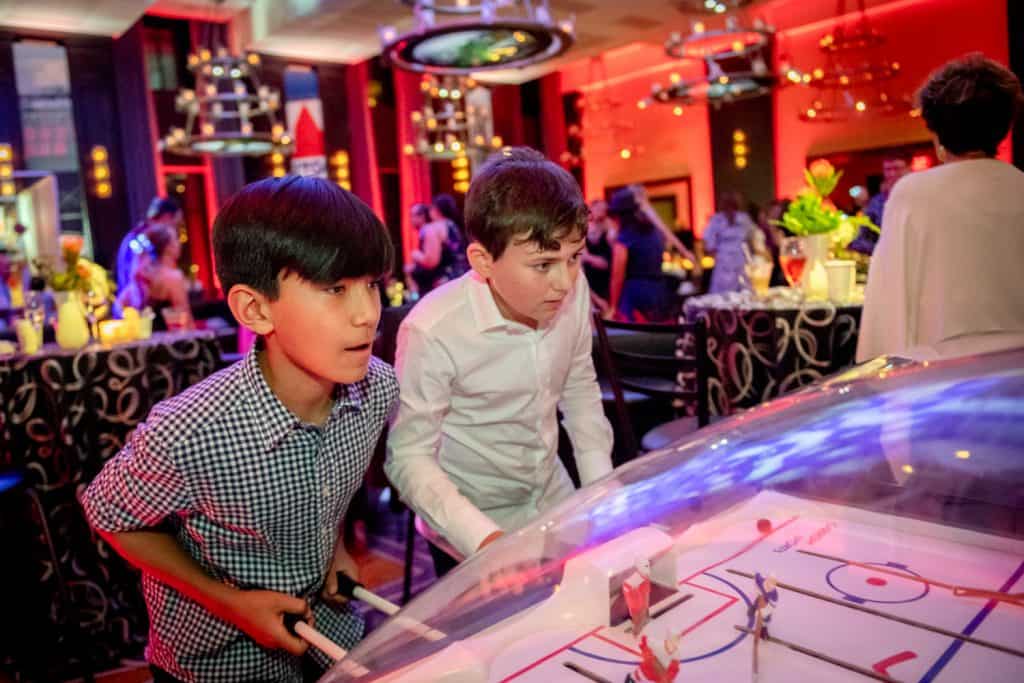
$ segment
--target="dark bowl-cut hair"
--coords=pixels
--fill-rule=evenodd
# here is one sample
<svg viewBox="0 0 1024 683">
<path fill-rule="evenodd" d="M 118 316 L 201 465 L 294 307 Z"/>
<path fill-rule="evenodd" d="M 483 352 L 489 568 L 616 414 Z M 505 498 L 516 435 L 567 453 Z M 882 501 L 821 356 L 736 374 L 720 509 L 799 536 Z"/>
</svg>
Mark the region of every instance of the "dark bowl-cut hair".
<svg viewBox="0 0 1024 683">
<path fill-rule="evenodd" d="M 213 228 L 213 242 L 217 274 L 226 293 L 236 284 L 248 285 L 272 299 L 278 296 L 278 275 L 294 274 L 312 283 L 327 285 L 348 278 L 384 276 L 393 269 L 394 249 L 387 231 L 369 207 L 353 194 L 322 178 L 287 176 L 280 178 L 269 178 L 250 184 L 229 199 L 218 215 Z"/>
<path fill-rule="evenodd" d="M 1005 138 L 1022 106 L 1021 83 L 1013 73 L 995 61 L 986 58 L 980 53 L 972 53 L 962 58 L 947 63 L 935 72 L 917 94 L 922 116 L 929 130 L 935 133 L 941 145 L 951 152 L 958 155 L 979 151 L 994 157 L 1001 141 Z"/>
<path fill-rule="evenodd" d="M 571 236 L 583 237 L 586 233 L 589 212 L 578 184 L 570 173 L 531 148 L 519 147 L 506 149 L 492 156 L 472 180 L 465 204 L 466 231 L 470 239 L 483 245 L 494 259 L 499 259 L 511 243 L 535 243 L 543 250 L 559 250 L 561 240 Z"/>
</svg>

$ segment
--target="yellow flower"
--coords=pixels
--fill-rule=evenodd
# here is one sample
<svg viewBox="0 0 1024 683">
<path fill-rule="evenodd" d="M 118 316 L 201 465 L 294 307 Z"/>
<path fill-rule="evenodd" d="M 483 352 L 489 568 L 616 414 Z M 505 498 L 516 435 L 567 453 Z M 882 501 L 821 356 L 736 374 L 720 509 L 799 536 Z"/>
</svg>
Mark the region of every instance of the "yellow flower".
<svg viewBox="0 0 1024 683">
<path fill-rule="evenodd" d="M 825 159 L 818 159 L 809 166 L 810 175 L 816 179 L 823 179 L 831 177 L 835 172 L 835 168 L 830 162 Z"/>
</svg>

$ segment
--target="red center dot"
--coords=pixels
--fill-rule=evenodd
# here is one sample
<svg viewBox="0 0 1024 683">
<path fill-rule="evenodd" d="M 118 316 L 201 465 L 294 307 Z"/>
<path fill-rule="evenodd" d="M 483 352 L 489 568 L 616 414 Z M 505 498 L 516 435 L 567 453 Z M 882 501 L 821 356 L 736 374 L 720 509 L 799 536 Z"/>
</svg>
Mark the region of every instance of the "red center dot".
<svg viewBox="0 0 1024 683">
<path fill-rule="evenodd" d="M 869 585 L 876 586 L 883 586 L 887 584 L 887 582 L 885 579 L 877 577 L 869 577 L 866 581 Z"/>
</svg>

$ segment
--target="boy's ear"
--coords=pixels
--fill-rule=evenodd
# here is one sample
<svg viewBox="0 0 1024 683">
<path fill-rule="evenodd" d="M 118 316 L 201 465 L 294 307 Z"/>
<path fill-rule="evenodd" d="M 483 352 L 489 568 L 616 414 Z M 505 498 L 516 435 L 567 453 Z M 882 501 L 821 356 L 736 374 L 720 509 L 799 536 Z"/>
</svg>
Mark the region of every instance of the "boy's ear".
<svg viewBox="0 0 1024 683">
<path fill-rule="evenodd" d="M 270 310 L 268 297 L 260 292 L 244 284 L 235 284 L 229 291 L 227 297 L 227 303 L 236 320 L 256 334 L 263 336 L 273 331 L 274 326 Z"/>
<path fill-rule="evenodd" d="M 474 241 L 467 248 L 467 258 L 472 269 L 485 279 L 489 278 L 493 270 L 494 263 L 494 259 L 490 253 L 481 243 Z"/>
</svg>

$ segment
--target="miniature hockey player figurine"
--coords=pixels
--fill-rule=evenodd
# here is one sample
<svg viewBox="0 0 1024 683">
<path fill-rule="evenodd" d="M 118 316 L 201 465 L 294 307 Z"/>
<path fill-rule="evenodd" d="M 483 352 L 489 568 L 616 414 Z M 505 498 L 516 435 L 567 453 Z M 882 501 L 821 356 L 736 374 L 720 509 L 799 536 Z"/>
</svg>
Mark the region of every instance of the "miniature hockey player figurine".
<svg viewBox="0 0 1024 683">
<path fill-rule="evenodd" d="M 758 593 L 750 609 L 750 615 L 756 615 L 755 631 L 759 638 L 764 639 L 769 638 L 768 628 L 774 609 L 777 605 L 779 597 L 776 579 L 772 576 L 766 577 L 756 572 L 755 577 Z"/>
<path fill-rule="evenodd" d="M 638 558 L 634 566 L 636 571 L 626 578 L 622 586 L 622 592 L 632 623 L 632 633 L 638 638 L 641 631 L 648 620 L 649 612 L 651 587 L 650 574 L 651 570 L 649 560 Z"/>
<path fill-rule="evenodd" d="M 653 638 L 654 646 L 650 645 L 647 634 L 642 635 L 640 642 L 641 662 L 635 671 L 627 677 L 627 683 L 673 683 L 679 673 L 680 665 L 678 655 L 680 638 L 681 634 L 669 631 L 663 638 Z"/>
</svg>

